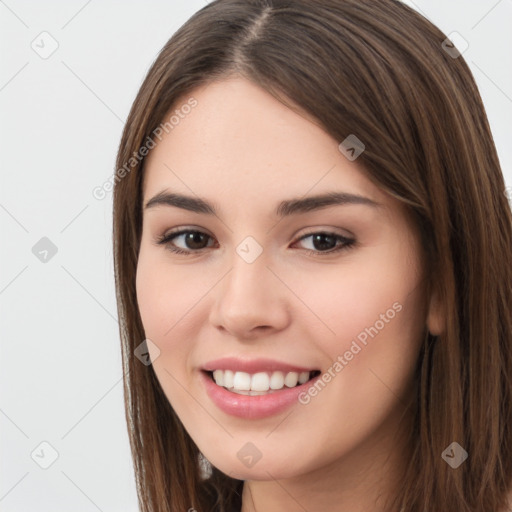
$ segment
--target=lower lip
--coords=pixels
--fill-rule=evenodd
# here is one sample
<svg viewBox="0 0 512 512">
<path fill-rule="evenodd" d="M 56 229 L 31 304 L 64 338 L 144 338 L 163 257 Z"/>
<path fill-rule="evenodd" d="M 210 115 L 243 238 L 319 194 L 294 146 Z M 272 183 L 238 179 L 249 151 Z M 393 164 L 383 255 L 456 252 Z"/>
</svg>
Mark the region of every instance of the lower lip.
<svg viewBox="0 0 512 512">
<path fill-rule="evenodd" d="M 232 392 L 216 384 L 207 372 L 201 371 L 201 377 L 204 383 L 208 395 L 217 407 L 227 414 L 238 417 L 248 419 L 258 419 L 272 416 L 281 413 L 295 403 L 298 403 L 298 397 L 301 392 L 305 392 L 321 375 L 317 376 L 303 384 L 292 388 L 287 388 L 264 395 L 249 396 Z"/>
</svg>

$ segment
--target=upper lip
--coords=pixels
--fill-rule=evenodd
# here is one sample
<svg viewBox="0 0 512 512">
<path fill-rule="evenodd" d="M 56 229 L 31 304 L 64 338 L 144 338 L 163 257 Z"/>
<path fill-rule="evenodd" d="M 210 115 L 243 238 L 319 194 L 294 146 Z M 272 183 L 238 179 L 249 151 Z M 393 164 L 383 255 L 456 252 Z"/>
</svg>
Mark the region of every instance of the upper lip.
<svg viewBox="0 0 512 512">
<path fill-rule="evenodd" d="M 316 368 L 306 367 L 264 358 L 252 359 L 242 359 L 234 357 L 226 357 L 207 362 L 202 368 L 204 371 L 225 370 L 229 370 L 245 372 L 251 374 L 261 372 L 283 371 L 288 372 L 298 372 L 298 373 L 317 370 Z"/>
</svg>

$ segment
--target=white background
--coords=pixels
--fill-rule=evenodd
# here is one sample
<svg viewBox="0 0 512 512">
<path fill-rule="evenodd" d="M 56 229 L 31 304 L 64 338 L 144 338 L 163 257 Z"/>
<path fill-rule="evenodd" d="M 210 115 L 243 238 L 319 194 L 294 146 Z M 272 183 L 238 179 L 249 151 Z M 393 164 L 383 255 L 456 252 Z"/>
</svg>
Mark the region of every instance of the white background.
<svg viewBox="0 0 512 512">
<path fill-rule="evenodd" d="M 122 399 L 121 361 L 115 299 L 111 233 L 111 192 L 101 201 L 92 197 L 92 188 L 103 184 L 114 172 L 115 155 L 127 113 L 149 66 L 174 31 L 207 2 L 203 0 L 146 1 L 142 2 L 83 0 L 48 2 L 0 0 L 0 133 L 1 149 L 0 224 L 2 231 L 0 270 L 0 318 L 1 348 L 0 387 L 0 508 L 1 512 L 137 511 L 137 504 Z M 507 182 L 512 185 L 511 127 L 512 123 L 512 0 L 416 0 L 412 5 L 448 34 L 457 30 L 470 45 L 463 55 L 473 71 L 485 104 Z M 46 30 L 60 45 L 48 59 L 41 58 L 30 46 Z M 59 251 L 44 264 L 33 254 L 32 247 L 43 237 L 49 238 Z M 49 469 L 42 469 L 34 460 L 50 462 L 51 449 L 39 443 L 47 441 L 59 455 Z"/>
</svg>

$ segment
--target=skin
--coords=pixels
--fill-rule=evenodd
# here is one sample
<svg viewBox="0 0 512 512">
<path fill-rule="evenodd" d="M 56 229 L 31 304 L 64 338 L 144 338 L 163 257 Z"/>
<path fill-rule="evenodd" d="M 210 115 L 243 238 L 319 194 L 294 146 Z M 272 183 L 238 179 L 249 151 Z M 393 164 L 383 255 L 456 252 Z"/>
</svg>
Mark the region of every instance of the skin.
<svg viewBox="0 0 512 512">
<path fill-rule="evenodd" d="M 435 302 L 426 298 L 419 235 L 402 205 L 371 182 L 358 160 L 350 161 L 338 150 L 338 143 L 307 115 L 293 111 L 254 84 L 241 78 L 229 78 L 189 92 L 199 103 L 147 156 L 143 186 L 143 204 L 163 190 L 204 198 L 218 207 L 219 217 L 188 211 L 171 205 L 145 209 L 136 283 L 138 303 L 146 335 L 159 349 L 150 349 L 153 367 L 165 394 L 193 439 L 207 459 L 227 475 L 245 480 L 242 512 L 274 510 L 343 511 L 384 510 L 384 500 L 406 461 L 402 437 L 397 435 L 400 417 L 410 418 L 408 402 L 413 390 L 413 371 L 427 326 L 435 335 L 443 322 Z M 402 308 L 307 405 L 297 403 L 279 415 L 257 420 L 240 419 L 224 413 L 209 399 L 199 378 L 200 367 L 208 361 L 227 356 L 251 359 L 265 357 L 327 371 L 350 347 L 357 335 L 377 322 L 397 302 Z M 331 191 L 344 191 L 368 197 L 381 206 L 336 205 L 279 219 L 273 215 L 279 201 Z M 175 254 L 156 240 L 175 228 L 189 228 L 207 233 L 201 245 L 188 245 L 184 235 L 173 240 L 175 246 L 194 253 L 188 256 Z M 331 246 L 314 245 L 312 237 L 301 240 L 302 235 L 328 231 L 357 240 L 351 248 L 327 254 Z M 264 249 L 250 265 L 236 253 L 236 247 L 249 235 Z M 236 456 L 247 442 L 253 442 L 263 457 L 249 469 Z"/>
</svg>

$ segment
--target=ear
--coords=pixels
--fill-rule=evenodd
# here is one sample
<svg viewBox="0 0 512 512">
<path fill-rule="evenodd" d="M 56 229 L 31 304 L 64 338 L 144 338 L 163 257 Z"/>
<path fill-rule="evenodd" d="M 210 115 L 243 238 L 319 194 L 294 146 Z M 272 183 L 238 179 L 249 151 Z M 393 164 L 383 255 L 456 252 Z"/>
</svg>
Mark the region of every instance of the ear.
<svg viewBox="0 0 512 512">
<path fill-rule="evenodd" d="M 434 289 L 431 294 L 429 302 L 427 318 L 427 327 L 429 331 L 432 335 L 437 336 L 443 333 L 445 329 L 446 319 L 445 309 L 440 299 L 440 295 L 436 289 Z"/>
</svg>

